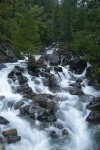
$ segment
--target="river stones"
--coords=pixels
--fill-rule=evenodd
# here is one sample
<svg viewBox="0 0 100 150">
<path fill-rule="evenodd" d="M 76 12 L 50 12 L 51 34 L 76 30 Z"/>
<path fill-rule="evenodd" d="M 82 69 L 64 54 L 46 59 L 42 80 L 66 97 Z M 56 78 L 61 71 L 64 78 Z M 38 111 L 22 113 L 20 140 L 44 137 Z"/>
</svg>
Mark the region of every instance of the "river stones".
<svg viewBox="0 0 100 150">
<path fill-rule="evenodd" d="M 21 140 L 21 136 L 10 136 L 12 135 L 8 136 L 7 143 L 10 144 L 17 142 Z"/>
<path fill-rule="evenodd" d="M 1 116 L 0 117 L 0 124 L 2 125 L 6 125 L 10 122 L 8 120 Z"/>
<path fill-rule="evenodd" d="M 37 120 L 45 122 L 52 122 L 57 121 L 57 119 L 55 115 L 56 114 L 53 114 L 49 111 L 45 110 L 41 110 L 39 113 L 38 111 Z"/>
<path fill-rule="evenodd" d="M 1 69 L 6 68 L 6 66 L 4 64 L 0 63 L 0 70 L 3 70 Z"/>
<path fill-rule="evenodd" d="M 21 99 L 21 101 L 19 101 L 14 104 L 14 108 L 16 109 L 20 109 L 21 106 L 25 104 L 24 103 Z"/>
<path fill-rule="evenodd" d="M 14 143 L 21 140 L 21 138 L 22 137 L 18 136 L 17 131 L 17 129 L 8 129 L 10 130 L 6 130 L 2 132 L 2 135 L 5 137 L 8 144 Z"/>
<path fill-rule="evenodd" d="M 58 106 L 57 102 L 58 98 L 54 95 L 48 94 L 44 94 L 40 93 L 42 94 L 36 94 L 33 98 L 33 99 L 36 105 L 37 104 L 39 107 L 44 108 L 50 111 L 55 112 L 57 111 Z"/>
<path fill-rule="evenodd" d="M 17 129 L 8 129 L 10 130 L 6 130 L 2 132 L 2 135 L 6 137 L 10 135 L 14 136 L 12 135 L 17 136 Z"/>
<path fill-rule="evenodd" d="M 29 105 L 24 105 L 26 106 L 22 106 L 20 109 L 20 115 L 23 116 L 27 116 L 32 119 L 35 120 L 36 119 L 35 115 L 35 111 L 33 107 Z"/>
<path fill-rule="evenodd" d="M 19 85 L 20 83 L 21 85 L 27 83 L 28 81 L 27 76 L 26 78 L 23 74 L 24 69 L 18 66 L 14 66 L 16 67 L 8 74 L 8 78 L 12 79 L 14 82 L 17 80 L 19 81 Z"/>
<path fill-rule="evenodd" d="M 75 87 L 71 87 L 70 89 L 69 87 L 69 93 L 73 95 L 83 95 L 85 93 L 79 88 Z"/>
<path fill-rule="evenodd" d="M 32 98 L 34 94 L 31 87 L 30 88 L 28 84 L 24 84 L 26 85 L 22 85 L 18 87 L 17 86 L 16 92 L 20 93 L 22 95 L 27 98 L 32 99 Z"/>
</svg>

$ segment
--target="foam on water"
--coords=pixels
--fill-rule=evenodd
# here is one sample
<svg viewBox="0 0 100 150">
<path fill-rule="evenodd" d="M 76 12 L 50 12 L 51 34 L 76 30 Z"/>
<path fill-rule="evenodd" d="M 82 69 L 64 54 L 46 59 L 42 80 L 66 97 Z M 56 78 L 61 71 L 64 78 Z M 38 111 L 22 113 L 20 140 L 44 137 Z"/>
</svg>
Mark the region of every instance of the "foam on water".
<svg viewBox="0 0 100 150">
<path fill-rule="evenodd" d="M 57 128 L 53 127 L 51 127 L 45 130 L 40 130 L 36 127 L 39 123 L 37 120 L 33 128 L 28 121 L 24 118 L 21 118 L 17 115 L 19 115 L 19 111 L 18 111 L 11 109 L 4 108 L 4 101 L 0 103 L 0 111 L 2 116 L 6 118 L 10 122 L 8 126 L 2 126 L 1 129 L 2 131 L 3 129 L 16 128 L 18 132 L 18 135 L 22 136 L 21 137 L 21 141 L 14 144 L 7 145 L 5 149 L 8 150 L 42 150 L 40 149 L 47 150 L 94 150 L 92 147 L 91 140 L 92 142 L 86 119 L 87 114 L 88 116 L 88 111 L 85 110 L 85 109 L 87 102 L 84 101 L 84 103 L 80 102 L 80 99 L 81 98 L 75 95 L 71 95 L 66 89 L 70 86 L 68 85 L 75 82 L 71 79 L 73 78 L 77 79 L 81 77 L 85 77 L 86 70 L 80 75 L 76 75 L 70 72 L 69 70 L 69 66 L 64 67 L 60 66 L 61 67 L 62 67 L 63 72 L 58 75 L 54 73 L 56 72 L 52 69 L 51 73 L 55 75 L 58 81 L 59 78 L 59 83 L 58 83 L 61 89 L 60 92 L 54 93 L 51 92 L 48 87 L 44 86 L 42 81 L 42 77 L 35 77 L 35 79 L 36 80 L 32 79 L 31 75 L 29 75 L 27 69 L 24 74 L 28 79 L 28 85 L 32 88 L 33 92 L 37 93 L 56 94 L 59 98 L 59 105 L 58 114 L 62 113 L 60 114 L 58 118 L 57 122 L 61 124 L 69 131 L 70 140 L 71 141 L 67 142 L 67 137 L 65 141 L 62 146 L 58 141 L 56 145 L 55 143 L 50 144 L 50 140 L 51 140 L 46 131 L 49 130 L 49 131 L 54 130 L 60 134 L 61 134 Z M 22 65 L 25 69 L 27 65 L 23 65 L 21 60 L 20 62 L 12 64 L 6 64 L 7 68 L 2 69 L 0 72 L 0 95 L 6 97 L 6 100 L 12 100 L 12 99 L 16 101 L 22 99 L 22 95 L 13 93 L 11 86 L 8 82 L 7 74 L 13 69 L 15 65 Z M 93 87 L 87 86 L 87 82 L 88 81 L 84 80 L 85 87 L 82 87 L 83 92 L 86 94 L 96 96 L 100 95 L 100 92 L 97 92 Z M 49 51 L 46 53 L 51 54 L 53 52 L 53 49 Z M 34 81 L 37 80 L 39 84 L 37 85 Z M 79 106 L 79 105 L 81 103 L 82 107 L 82 111 Z M 15 86 L 19 83 L 15 82 Z M 40 57 L 34 57 L 37 59 Z"/>
</svg>

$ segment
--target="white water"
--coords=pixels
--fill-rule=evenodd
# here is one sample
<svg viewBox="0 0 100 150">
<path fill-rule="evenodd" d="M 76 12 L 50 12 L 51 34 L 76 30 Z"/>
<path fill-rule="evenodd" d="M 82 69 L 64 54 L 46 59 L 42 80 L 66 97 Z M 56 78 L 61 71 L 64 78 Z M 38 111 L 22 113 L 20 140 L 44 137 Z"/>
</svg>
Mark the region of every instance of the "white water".
<svg viewBox="0 0 100 150">
<path fill-rule="evenodd" d="M 22 136 L 21 137 L 21 141 L 14 144 L 6 145 L 5 150 L 94 150 L 92 143 L 91 133 L 88 128 L 88 123 L 85 121 L 87 116 L 89 112 L 90 111 L 86 110 L 86 105 L 87 103 L 84 99 L 84 102 L 80 101 L 80 97 L 72 95 L 68 92 L 67 88 L 68 88 L 70 83 L 74 83 L 75 82 L 72 78 L 76 77 L 76 79 L 81 77 L 84 78 L 83 84 L 84 82 L 85 86 L 83 89 L 84 93 L 96 96 L 100 95 L 100 93 L 98 92 L 92 87 L 87 86 L 87 82 L 85 78 L 85 71 L 80 75 L 79 76 L 71 73 L 68 66 L 64 67 L 62 67 L 63 71 L 63 73 L 59 73 L 59 76 L 55 75 L 59 81 L 59 86 L 61 87 L 61 91 L 55 94 L 59 97 L 59 108 L 58 112 L 59 116 L 57 122 L 63 125 L 63 127 L 69 131 L 69 140 L 67 137 L 63 140 L 61 136 L 61 132 L 59 129 L 55 128 L 52 125 L 51 127 L 41 131 L 37 128 L 38 121 L 37 123 L 37 120 L 34 127 L 30 126 L 30 123 L 26 120 L 23 118 L 21 118 L 17 115 L 19 115 L 19 111 L 18 110 L 10 109 L 7 108 L 7 101 L 11 101 L 12 100 L 17 101 L 22 99 L 22 96 L 19 94 L 14 94 L 10 86 L 14 83 L 9 84 L 7 76 L 9 72 L 13 69 L 16 64 L 22 66 L 18 63 L 13 64 L 6 64 L 7 68 L 2 69 L 0 72 L 0 96 L 5 96 L 5 100 L 1 101 L 0 104 L 0 110 L 1 114 L 0 115 L 5 117 L 8 121 L 9 120 L 10 124 L 5 126 L 1 126 L 1 131 L 5 130 L 3 129 L 16 128 L 18 132 L 18 135 Z M 34 92 L 39 93 L 43 93 L 54 94 L 49 89 L 49 88 L 44 86 L 42 82 L 42 77 L 39 77 L 35 79 L 39 82 L 38 86 L 33 80 L 32 82 L 32 77 L 28 74 L 27 69 L 24 74 L 28 79 L 28 83 Z M 53 130 L 57 131 L 60 136 L 60 140 L 59 138 L 58 141 L 52 141 L 48 134 L 47 130 Z M 54 70 L 52 68 L 52 73 L 55 74 Z M 50 54 L 53 53 L 49 51 L 48 53 Z M 24 68 L 26 67 L 22 65 Z M 38 59 L 38 57 L 35 58 Z M 60 75 L 60 80 L 59 78 Z"/>
</svg>

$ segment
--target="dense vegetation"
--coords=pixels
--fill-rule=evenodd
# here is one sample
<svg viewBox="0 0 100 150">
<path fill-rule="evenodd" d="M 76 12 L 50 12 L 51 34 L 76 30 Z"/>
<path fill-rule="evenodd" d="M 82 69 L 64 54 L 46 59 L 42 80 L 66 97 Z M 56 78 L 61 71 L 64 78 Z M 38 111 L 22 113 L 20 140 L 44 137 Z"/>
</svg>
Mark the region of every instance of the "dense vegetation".
<svg viewBox="0 0 100 150">
<path fill-rule="evenodd" d="M 60 0 L 62 1 L 54 0 L 1 0 L 0 3 L 0 39 L 7 39 L 12 45 L 16 53 L 18 56 L 20 51 L 24 51 L 24 53 L 33 54 L 39 50 L 44 49 L 42 48 L 49 45 L 53 42 L 59 42 L 60 47 L 64 49 L 66 51 L 73 50 L 78 53 L 84 55 L 86 59 L 93 63 L 97 61 L 100 56 L 100 1 L 98 0 Z"/>
</svg>

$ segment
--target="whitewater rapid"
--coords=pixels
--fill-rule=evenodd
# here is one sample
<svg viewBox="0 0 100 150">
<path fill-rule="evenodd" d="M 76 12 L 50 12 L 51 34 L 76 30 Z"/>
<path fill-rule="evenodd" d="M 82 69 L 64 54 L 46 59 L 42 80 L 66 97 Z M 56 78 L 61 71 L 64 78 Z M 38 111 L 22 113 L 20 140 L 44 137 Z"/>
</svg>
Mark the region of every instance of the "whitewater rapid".
<svg viewBox="0 0 100 150">
<path fill-rule="evenodd" d="M 5 146 L 5 150 L 94 150 L 94 148 L 92 142 L 91 132 L 89 129 L 87 121 L 86 123 L 86 118 L 90 111 L 86 109 L 86 105 L 89 103 L 90 99 L 89 95 L 94 96 L 99 96 L 100 94 L 100 93 L 95 90 L 94 88 L 87 85 L 87 80 L 85 76 L 86 70 L 80 75 L 76 75 L 69 70 L 69 66 L 62 67 L 60 64 L 60 68 L 61 66 L 63 71 L 57 75 L 53 68 L 52 67 L 51 73 L 55 75 L 58 81 L 58 83 L 60 87 L 60 91 L 55 93 L 56 92 L 50 91 L 48 87 L 43 85 L 42 78 L 41 76 L 35 78 L 39 83 L 38 85 L 33 81 L 31 75 L 29 75 L 27 70 L 26 68 L 26 64 L 20 62 L 20 61 L 16 63 L 11 63 L 5 64 L 7 68 L 3 68 L 0 72 L 0 96 L 5 96 L 5 99 L 2 101 L 0 101 L 0 115 L 4 117 L 10 122 L 9 125 L 1 125 L 0 128 L 0 132 L 1 132 L 6 129 L 16 128 L 18 132 L 18 135 L 22 136 L 21 137 L 21 141 L 14 144 L 6 145 Z M 25 70 L 24 74 L 28 79 L 28 85 L 32 88 L 33 92 L 38 93 L 51 94 L 55 95 L 56 94 L 59 98 L 60 99 L 58 103 L 59 103 L 58 116 L 57 122 L 61 124 L 64 128 L 68 130 L 69 134 L 69 137 L 62 138 L 60 135 L 61 135 L 61 131 L 57 128 L 53 126 L 48 127 L 44 130 L 40 130 L 38 129 L 39 121 L 35 122 L 34 126 L 31 126 L 29 122 L 24 118 L 19 117 L 19 110 L 15 110 L 14 108 L 8 108 L 7 105 L 8 101 L 14 101 L 16 102 L 21 100 L 22 99 L 22 95 L 15 93 L 12 87 L 14 87 L 19 86 L 17 82 L 14 83 L 7 77 L 9 72 L 12 71 L 15 66 L 15 65 L 23 67 Z M 67 88 L 69 87 L 69 84 L 74 83 L 78 78 L 82 78 L 83 80 L 82 84 L 85 84 L 82 88 L 83 92 L 87 95 L 82 97 L 80 96 L 72 95 L 68 92 Z M 55 140 L 51 139 L 47 131 L 52 129 L 58 133 L 59 137 L 59 138 Z M 49 54 L 53 52 L 49 50 Z M 37 56 L 36 59 L 37 59 L 41 56 Z"/>
</svg>

